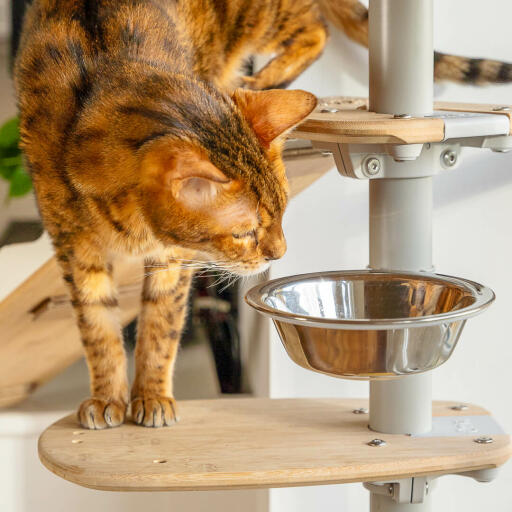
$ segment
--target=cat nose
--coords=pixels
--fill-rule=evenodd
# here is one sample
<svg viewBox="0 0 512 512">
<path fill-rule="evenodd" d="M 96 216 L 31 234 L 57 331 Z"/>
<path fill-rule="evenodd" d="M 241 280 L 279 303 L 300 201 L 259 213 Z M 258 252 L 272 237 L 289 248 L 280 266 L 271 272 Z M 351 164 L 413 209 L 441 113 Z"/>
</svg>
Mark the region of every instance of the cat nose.
<svg viewBox="0 0 512 512">
<path fill-rule="evenodd" d="M 262 248 L 262 255 L 266 261 L 272 261 L 280 259 L 284 255 L 286 251 L 286 242 L 284 238 L 281 233 L 281 236 L 277 240 L 273 241 L 273 243 L 266 245 Z"/>
</svg>

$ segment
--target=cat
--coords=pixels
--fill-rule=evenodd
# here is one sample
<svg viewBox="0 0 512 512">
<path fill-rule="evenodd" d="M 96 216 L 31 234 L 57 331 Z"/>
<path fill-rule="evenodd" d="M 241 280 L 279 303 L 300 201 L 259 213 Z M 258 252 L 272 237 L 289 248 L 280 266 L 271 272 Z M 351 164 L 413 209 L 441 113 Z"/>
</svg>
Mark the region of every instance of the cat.
<svg viewBox="0 0 512 512">
<path fill-rule="evenodd" d="M 27 12 L 20 46 L 15 65 L 15 78 L 20 116 L 21 144 L 34 185 L 42 220 L 52 239 L 64 279 L 69 288 L 90 374 L 91 396 L 78 407 L 78 421 L 84 428 L 97 429 L 122 425 L 130 406 L 134 422 L 151 428 L 171 425 L 178 419 L 172 384 L 173 369 L 187 308 L 187 297 L 195 269 L 204 263 L 242 275 L 262 272 L 287 249 L 281 223 L 289 196 L 281 153 L 284 135 L 315 108 L 317 98 L 305 91 L 283 89 L 322 54 L 328 35 L 324 15 L 360 44 L 367 44 L 368 12 L 363 5 L 353 0 L 34 0 Z M 117 253 L 144 257 L 145 272 L 135 354 L 136 374 L 130 394 L 126 372 L 126 358 L 117 314 L 118 302 L 112 276 L 112 256 Z M 510 80 L 509 65 L 436 54 L 436 78 L 477 82 Z M 245 60 L 253 54 L 276 54 L 263 68 L 251 76 L 239 76 Z"/>
</svg>

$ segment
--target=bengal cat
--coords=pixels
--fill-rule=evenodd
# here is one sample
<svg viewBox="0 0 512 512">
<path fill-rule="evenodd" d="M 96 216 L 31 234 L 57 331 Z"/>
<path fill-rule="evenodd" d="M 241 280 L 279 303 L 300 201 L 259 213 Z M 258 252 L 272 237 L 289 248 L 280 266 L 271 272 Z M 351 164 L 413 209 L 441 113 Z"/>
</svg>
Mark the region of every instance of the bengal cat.
<svg viewBox="0 0 512 512">
<path fill-rule="evenodd" d="M 34 0 L 27 13 L 15 73 L 20 114 L 22 146 L 35 188 L 40 211 L 71 294 L 90 373 L 91 396 L 79 406 L 78 419 L 82 427 L 96 429 L 121 425 L 131 400 L 131 415 L 137 424 L 155 427 L 173 424 L 177 418 L 171 380 L 194 267 L 203 261 L 238 274 L 258 273 L 284 254 L 286 245 L 280 223 L 287 203 L 287 185 L 281 151 L 284 134 L 313 110 L 317 100 L 308 92 L 282 90 L 320 55 L 328 37 L 324 14 L 360 44 L 367 44 L 368 12 L 355 0 L 43 0 Z M 130 394 L 111 261 L 115 253 L 143 256 L 146 267 L 136 349 L 136 376 Z M 436 77 L 471 81 L 510 79 L 510 66 L 437 55 Z M 275 54 L 254 76 L 239 76 L 244 61 L 253 54 Z"/>
</svg>

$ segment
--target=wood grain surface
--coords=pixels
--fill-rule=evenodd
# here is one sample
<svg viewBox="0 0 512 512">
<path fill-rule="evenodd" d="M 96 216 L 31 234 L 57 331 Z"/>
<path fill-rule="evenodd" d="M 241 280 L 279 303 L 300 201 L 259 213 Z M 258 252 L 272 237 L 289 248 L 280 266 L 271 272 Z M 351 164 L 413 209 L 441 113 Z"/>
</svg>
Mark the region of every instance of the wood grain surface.
<svg viewBox="0 0 512 512">
<path fill-rule="evenodd" d="M 405 144 L 435 142 L 441 142 L 444 138 L 444 123 L 442 119 L 436 118 L 424 117 L 405 119 L 396 119 L 390 114 L 382 114 L 368 111 L 368 100 L 364 98 L 336 97 L 322 98 L 317 109 L 293 131 L 293 136 L 298 138 L 331 142 L 378 144 L 388 143 L 393 144 Z M 434 110 L 483 113 L 499 115 L 507 115 L 512 121 L 512 111 L 496 111 L 504 105 L 490 105 L 444 102 L 434 103 Z M 338 112 L 330 112 L 335 108 Z"/>
<path fill-rule="evenodd" d="M 74 416 L 65 417 L 48 428 L 41 436 L 39 442 L 39 456 L 45 466 L 60 477 L 86 487 L 116 491 L 157 491 L 259 488 L 312 485 L 384 480 L 409 476 L 445 474 L 500 466 L 511 456 L 509 435 L 494 435 L 495 442 L 491 444 L 476 444 L 473 436 L 426 438 L 374 433 L 367 428 L 368 414 L 353 414 L 353 409 L 367 406 L 367 399 L 237 399 L 187 401 L 179 403 L 180 422 L 174 426 L 159 429 L 145 428 L 128 423 L 118 428 L 98 431 L 81 430 Z M 488 414 L 481 407 L 473 406 L 460 413 L 449 408 L 454 402 L 434 402 L 433 414 L 439 416 L 458 416 Z M 367 443 L 375 438 L 383 438 L 387 443 L 386 447 L 370 447 Z"/>
</svg>

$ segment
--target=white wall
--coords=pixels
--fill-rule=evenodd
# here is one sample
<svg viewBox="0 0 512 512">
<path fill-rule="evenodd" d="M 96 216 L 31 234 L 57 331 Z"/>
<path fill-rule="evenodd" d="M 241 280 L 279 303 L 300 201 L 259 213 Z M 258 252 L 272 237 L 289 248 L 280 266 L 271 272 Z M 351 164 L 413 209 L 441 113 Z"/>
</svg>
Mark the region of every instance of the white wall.
<svg viewBox="0 0 512 512">
<path fill-rule="evenodd" d="M 434 398 L 477 403 L 489 408 L 506 429 L 512 430 L 512 410 L 507 379 L 512 355 L 512 347 L 508 338 L 512 283 L 510 264 L 512 244 L 510 220 L 512 216 L 512 154 L 496 154 L 483 150 L 465 150 L 460 170 L 445 173 L 435 179 L 434 260 L 438 272 L 471 278 L 491 286 L 499 298 L 489 312 L 469 322 L 453 358 L 434 373 Z M 285 231 L 289 246 L 287 257 L 273 265 L 272 277 L 328 269 L 364 268 L 368 263 L 367 183 L 341 178 L 334 170 L 291 203 L 285 219 Z M 453 0 L 444 3 L 439 0 L 435 3 L 435 45 L 438 50 L 466 55 L 495 57 L 512 62 L 512 42 L 509 35 L 509 21 L 512 16 L 512 3 L 501 0 Z M 333 34 L 330 45 L 323 57 L 296 82 L 295 86 L 313 91 L 319 96 L 336 94 L 367 96 L 367 53 L 338 34 Z M 367 384 L 333 379 L 304 370 L 290 362 L 273 328 L 270 343 L 270 396 L 367 396 Z M 504 467 L 499 478 L 491 484 L 481 484 L 459 477 L 442 477 L 434 495 L 434 508 L 440 511 L 462 510 L 474 512 L 484 510 L 511 511 L 512 462 Z M 355 485 L 270 490 L 271 512 L 341 511 L 362 511 L 367 509 L 368 492 Z M 436 88 L 438 99 L 460 101 L 512 103 L 512 86 L 477 88 L 449 84 Z"/>
</svg>

